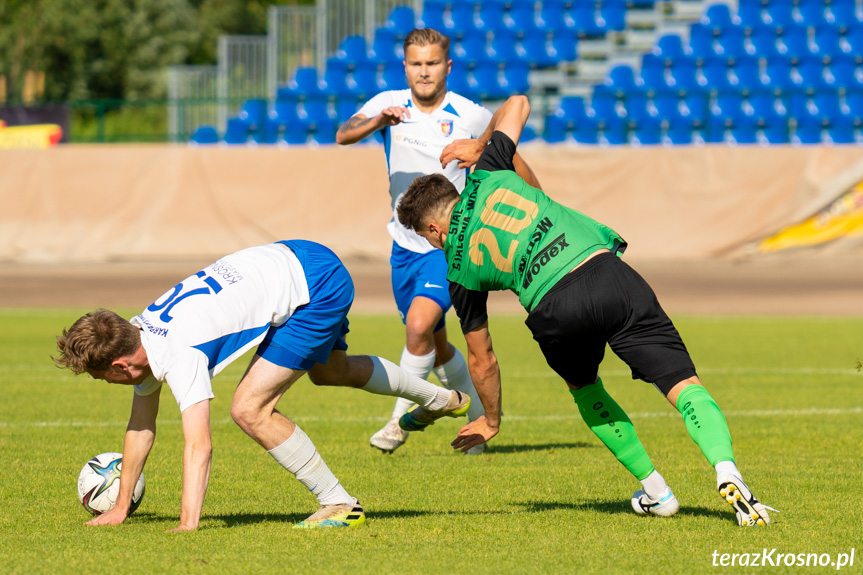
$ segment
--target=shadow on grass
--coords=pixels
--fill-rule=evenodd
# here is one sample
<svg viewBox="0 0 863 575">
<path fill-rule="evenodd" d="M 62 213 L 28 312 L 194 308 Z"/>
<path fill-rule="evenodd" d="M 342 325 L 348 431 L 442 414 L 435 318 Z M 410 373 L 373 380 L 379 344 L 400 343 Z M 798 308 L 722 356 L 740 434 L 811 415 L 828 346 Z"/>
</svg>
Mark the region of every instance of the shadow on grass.
<svg viewBox="0 0 863 575">
<path fill-rule="evenodd" d="M 634 514 L 630 502 L 626 501 L 603 501 L 578 503 L 580 502 L 549 502 L 527 501 L 513 504 L 523 507 L 526 512 L 533 513 L 539 513 L 557 510 L 571 510 L 575 511 L 590 510 L 608 514 Z M 715 510 L 697 507 L 689 507 L 681 506 L 677 516 L 696 516 L 726 519 L 723 514 Z"/>
<path fill-rule="evenodd" d="M 498 445 L 490 444 L 487 449 L 486 454 L 517 453 L 535 451 L 554 451 L 560 449 L 579 449 L 596 448 L 605 447 L 598 444 L 591 444 L 583 442 L 575 442 L 571 443 L 551 443 L 533 444 L 511 445 Z"/>
</svg>

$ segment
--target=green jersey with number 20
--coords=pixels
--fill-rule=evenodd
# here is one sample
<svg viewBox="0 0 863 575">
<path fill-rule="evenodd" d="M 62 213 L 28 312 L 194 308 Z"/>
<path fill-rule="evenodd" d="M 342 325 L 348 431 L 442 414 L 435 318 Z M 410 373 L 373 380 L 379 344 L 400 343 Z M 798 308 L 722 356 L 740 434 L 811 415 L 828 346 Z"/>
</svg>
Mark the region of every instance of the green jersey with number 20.
<svg viewBox="0 0 863 575">
<path fill-rule="evenodd" d="M 559 280 L 597 250 L 605 248 L 618 255 L 622 254 L 627 244 L 615 231 L 579 212 L 553 201 L 541 191 L 528 185 L 514 172 L 507 170 L 486 171 L 477 169 L 468 179 L 460 200 L 453 211 L 444 248 L 448 266 L 447 279 L 475 291 L 511 290 L 517 294 L 521 304 L 529 312 Z"/>
</svg>

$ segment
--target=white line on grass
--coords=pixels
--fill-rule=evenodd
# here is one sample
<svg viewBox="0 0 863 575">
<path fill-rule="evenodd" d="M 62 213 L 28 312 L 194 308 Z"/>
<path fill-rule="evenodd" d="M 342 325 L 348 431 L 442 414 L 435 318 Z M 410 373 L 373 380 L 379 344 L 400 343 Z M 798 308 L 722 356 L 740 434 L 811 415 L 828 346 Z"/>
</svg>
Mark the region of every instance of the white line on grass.
<svg viewBox="0 0 863 575">
<path fill-rule="evenodd" d="M 863 415 L 863 406 L 849 408 L 821 408 L 758 410 L 732 410 L 722 412 L 728 417 L 787 417 L 831 415 Z M 116 420 L 114 421 L 29 422 L 0 422 L 0 428 L 71 428 L 94 427 L 110 427 L 126 425 L 127 421 Z M 357 423 L 386 421 L 387 417 L 339 417 L 297 416 L 291 418 L 298 422 L 334 422 Z M 575 410 L 570 414 L 542 415 L 505 415 L 505 421 L 557 421 L 577 419 L 578 415 Z M 666 411 L 648 412 L 633 412 L 628 414 L 630 418 L 642 419 L 659 418 L 678 418 L 681 414 L 670 409 Z M 158 420 L 158 425 L 179 425 L 182 421 L 178 419 Z M 233 423 L 230 418 L 212 419 L 212 424 L 224 424 Z"/>
</svg>

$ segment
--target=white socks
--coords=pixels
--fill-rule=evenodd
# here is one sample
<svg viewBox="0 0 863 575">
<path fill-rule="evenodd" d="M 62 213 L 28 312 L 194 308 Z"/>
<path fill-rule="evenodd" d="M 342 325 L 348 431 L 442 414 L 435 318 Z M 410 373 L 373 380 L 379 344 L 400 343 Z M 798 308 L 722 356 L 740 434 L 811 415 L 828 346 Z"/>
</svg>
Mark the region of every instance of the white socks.
<svg viewBox="0 0 863 575">
<path fill-rule="evenodd" d="M 641 481 L 644 491 L 652 500 L 657 501 L 664 495 L 668 487 L 663 477 L 655 469 L 650 475 Z"/>
<path fill-rule="evenodd" d="M 470 376 L 467 365 L 463 356 L 458 349 L 454 349 L 455 354 L 449 361 L 442 365 L 433 368 L 435 374 L 446 388 L 459 391 L 467 395 L 471 398 L 471 403 L 467 413 L 469 421 L 474 421 L 485 414 L 483 405 L 479 399 Z"/>
<path fill-rule="evenodd" d="M 316 496 L 321 505 L 351 504 L 354 500 L 340 484 L 338 480 L 326 465 L 310 439 L 302 429 L 297 426 L 293 434 L 282 444 L 268 451 L 274 459 L 291 473 Z"/>
<path fill-rule="evenodd" d="M 742 479 L 742 476 L 738 469 L 733 461 L 720 461 L 714 466 L 717 473 L 717 484 L 725 480 L 725 477 L 730 474 Z"/>
<path fill-rule="evenodd" d="M 428 375 L 434 364 L 435 358 L 435 349 L 427 354 L 420 356 L 411 354 L 405 346 L 400 361 L 400 367 L 409 374 L 417 377 L 421 379 L 427 380 Z M 398 398 L 392 412 L 391 419 L 398 419 L 408 411 L 415 403 L 406 398 Z"/>
<path fill-rule="evenodd" d="M 431 410 L 444 409 L 451 395 L 449 391 L 410 374 L 406 371 L 388 360 L 379 357 L 371 356 L 374 367 L 373 373 L 368 383 L 360 389 L 376 394 L 402 397 Z"/>
</svg>

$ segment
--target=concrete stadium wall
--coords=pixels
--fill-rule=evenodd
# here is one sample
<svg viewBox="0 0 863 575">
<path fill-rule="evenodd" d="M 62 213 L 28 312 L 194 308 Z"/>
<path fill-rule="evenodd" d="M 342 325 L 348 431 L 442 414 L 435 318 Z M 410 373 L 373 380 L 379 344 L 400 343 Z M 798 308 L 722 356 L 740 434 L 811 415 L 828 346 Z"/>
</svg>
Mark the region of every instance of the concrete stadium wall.
<svg viewBox="0 0 863 575">
<path fill-rule="evenodd" d="M 343 257 L 387 258 L 391 242 L 384 227 L 390 216 L 385 157 L 380 147 L 330 147 L 318 149 L 118 145 L 112 146 L 65 146 L 43 151 L 2 151 L 0 163 L 0 261 L 38 263 L 197 260 L 280 239 L 303 238 L 325 243 Z M 615 228 L 630 242 L 629 258 L 675 260 L 723 257 L 741 250 L 750 243 L 809 217 L 863 178 L 863 153 L 856 147 L 822 147 L 584 148 L 527 144 L 520 149 L 550 196 Z"/>
</svg>

